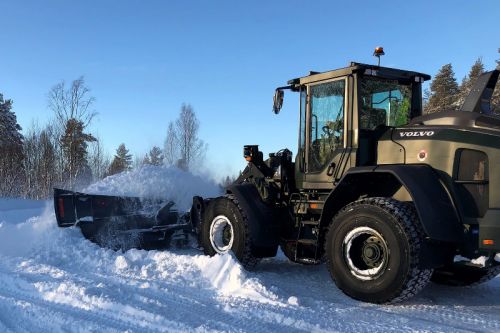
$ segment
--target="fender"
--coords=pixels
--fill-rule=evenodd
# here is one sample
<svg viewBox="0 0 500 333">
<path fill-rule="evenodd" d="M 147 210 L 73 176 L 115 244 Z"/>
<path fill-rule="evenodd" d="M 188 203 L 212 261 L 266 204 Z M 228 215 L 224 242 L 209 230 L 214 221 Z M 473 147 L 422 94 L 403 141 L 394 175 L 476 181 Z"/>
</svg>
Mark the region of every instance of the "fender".
<svg viewBox="0 0 500 333">
<path fill-rule="evenodd" d="M 249 230 L 251 235 L 252 247 L 260 257 L 271 257 L 276 255 L 280 239 L 280 232 L 283 219 L 287 216 L 283 209 L 273 207 L 268 205 L 263 202 L 255 185 L 247 182 L 242 184 L 234 184 L 228 187 L 226 192 L 235 196 L 241 208 L 246 215 L 249 226 Z"/>
<path fill-rule="evenodd" d="M 392 197 L 400 187 L 404 186 L 410 195 L 415 205 L 421 223 L 425 233 L 432 240 L 453 243 L 463 243 L 463 228 L 457 211 L 449 193 L 434 169 L 427 165 L 405 165 L 384 165 L 373 167 L 359 167 L 351 168 L 343 177 L 328 197 L 325 203 L 325 208 L 321 217 L 322 225 L 328 224 L 336 213 L 344 206 L 350 202 L 357 200 L 362 194 L 371 197 L 377 196 Z"/>
</svg>

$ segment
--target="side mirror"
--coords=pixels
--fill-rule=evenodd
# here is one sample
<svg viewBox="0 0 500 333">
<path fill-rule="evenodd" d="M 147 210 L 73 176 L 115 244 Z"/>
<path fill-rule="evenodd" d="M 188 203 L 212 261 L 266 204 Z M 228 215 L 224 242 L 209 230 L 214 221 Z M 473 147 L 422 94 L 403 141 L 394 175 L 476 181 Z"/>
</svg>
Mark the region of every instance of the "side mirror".
<svg viewBox="0 0 500 333">
<path fill-rule="evenodd" d="M 275 92 L 273 99 L 273 112 L 277 115 L 280 111 L 282 107 L 284 98 L 284 91 L 279 89 L 276 89 Z"/>
</svg>

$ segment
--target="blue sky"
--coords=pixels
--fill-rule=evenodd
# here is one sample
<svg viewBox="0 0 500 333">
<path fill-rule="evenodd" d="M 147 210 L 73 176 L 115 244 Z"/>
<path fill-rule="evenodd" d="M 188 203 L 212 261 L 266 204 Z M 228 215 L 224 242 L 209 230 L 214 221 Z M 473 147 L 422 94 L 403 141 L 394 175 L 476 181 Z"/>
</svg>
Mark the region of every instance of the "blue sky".
<svg viewBox="0 0 500 333">
<path fill-rule="evenodd" d="M 434 75 L 443 64 L 451 62 L 460 81 L 477 57 L 482 57 L 487 69 L 493 68 L 500 42 L 500 0 L 480 1 L 461 0 L 451 1 L 226 1 L 0 1 L 0 92 L 14 101 L 14 110 L 22 127 L 27 129 L 35 118 L 43 125 L 52 115 L 47 106 L 47 91 L 61 80 L 72 81 L 83 74 L 96 100 L 94 107 L 99 114 L 90 131 L 98 133 L 110 155 L 122 141 L 134 155 L 142 155 L 154 145 L 163 146 L 168 122 L 175 119 L 183 102 L 192 105 L 201 123 L 200 136 L 209 145 L 205 167 L 219 176 L 236 173 L 245 166 L 241 151 L 244 144 L 260 144 L 265 154 L 287 147 L 295 152 L 297 144 L 298 95 L 286 94 L 283 112 L 277 116 L 271 111 L 274 88 L 285 84 L 288 79 L 305 75 L 310 70 L 323 71 L 345 66 L 350 61 L 375 63 L 372 53 L 375 46 L 383 45 L 386 52 L 382 65 L 419 71 Z"/>
</svg>

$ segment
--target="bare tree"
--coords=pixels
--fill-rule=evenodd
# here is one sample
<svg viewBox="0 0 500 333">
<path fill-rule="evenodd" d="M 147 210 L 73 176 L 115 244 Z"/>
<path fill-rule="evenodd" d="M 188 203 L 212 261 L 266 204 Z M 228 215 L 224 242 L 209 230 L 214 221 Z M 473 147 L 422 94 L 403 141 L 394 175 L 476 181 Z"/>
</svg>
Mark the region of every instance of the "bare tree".
<svg viewBox="0 0 500 333">
<path fill-rule="evenodd" d="M 110 156 L 104 152 L 104 150 L 101 139 L 97 136 L 96 141 L 89 143 L 89 154 L 88 158 L 90 167 L 92 172 L 93 182 L 104 178 L 107 174 L 111 160 Z"/>
<path fill-rule="evenodd" d="M 85 84 L 84 78 L 83 76 L 73 81 L 70 87 L 66 89 L 65 81 L 62 81 L 54 86 L 53 86 L 48 95 L 48 103 L 49 107 L 54 113 L 59 124 L 63 127 L 71 119 L 75 119 L 82 122 L 84 129 L 88 126 L 97 113 L 91 109 L 92 106 L 95 101 L 94 97 L 90 96 L 90 89 Z"/>
<path fill-rule="evenodd" d="M 37 185 L 36 178 L 36 171 L 35 173 L 38 158 L 37 149 L 38 145 L 37 141 L 38 137 L 38 127 L 36 123 L 33 123 L 31 127 L 27 131 L 23 145 L 23 150 L 25 154 L 25 157 L 23 161 L 25 173 L 25 188 L 23 192 L 23 196 L 30 198 L 34 198 L 35 186 Z"/>
<path fill-rule="evenodd" d="M 56 185 L 57 181 L 56 166 L 57 160 L 56 149 L 53 138 L 53 128 L 50 124 L 41 130 L 37 123 L 33 123 L 26 134 L 23 146 L 25 157 L 23 162 L 26 182 L 23 192 L 23 196 L 35 199 L 45 199 L 49 197 L 52 192 L 52 188 Z"/>
<path fill-rule="evenodd" d="M 58 134 L 57 154 L 58 178 L 59 182 L 73 188 L 77 181 L 82 185 L 91 180 L 91 170 L 87 158 L 87 151 L 88 143 L 95 141 L 93 136 L 84 132 L 96 115 L 92 108 L 95 98 L 90 95 L 90 90 L 85 84 L 84 78 L 80 77 L 72 82 L 71 87 L 66 87 L 64 80 L 57 84 L 49 91 L 48 98 L 48 106 L 54 112 L 56 120 L 56 124 L 54 132 Z"/>
<path fill-rule="evenodd" d="M 164 155 L 164 160 L 167 165 L 175 165 L 184 170 L 192 168 L 195 163 L 203 159 L 206 148 L 206 144 L 198 137 L 199 126 L 199 122 L 193 109 L 190 105 L 183 104 L 178 117 L 175 123 L 169 123 L 165 144 Z"/>
<path fill-rule="evenodd" d="M 176 121 L 176 126 L 179 139 L 179 146 L 181 159 L 185 161 L 185 165 L 189 168 L 195 160 L 201 157 L 204 152 L 205 145 L 203 141 L 198 138 L 199 122 L 191 106 L 186 104 L 182 105 L 179 117 Z"/>
<path fill-rule="evenodd" d="M 176 131 L 173 122 L 170 122 L 168 127 L 166 140 L 164 146 L 164 163 L 169 166 L 173 165 L 177 162 L 178 158 L 178 140 Z"/>
<path fill-rule="evenodd" d="M 40 132 L 38 143 L 39 151 L 39 156 L 40 156 L 37 175 L 37 182 L 39 185 L 39 191 L 38 195 L 43 198 L 49 197 L 52 191 L 55 181 L 54 170 L 56 166 L 56 148 L 51 140 L 51 129 L 50 125 Z"/>
</svg>

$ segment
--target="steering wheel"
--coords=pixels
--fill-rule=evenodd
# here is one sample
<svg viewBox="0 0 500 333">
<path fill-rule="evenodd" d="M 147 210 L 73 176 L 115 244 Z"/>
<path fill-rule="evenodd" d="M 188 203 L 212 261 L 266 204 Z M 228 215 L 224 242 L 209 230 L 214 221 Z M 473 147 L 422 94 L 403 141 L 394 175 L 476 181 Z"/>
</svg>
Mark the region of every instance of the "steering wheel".
<svg viewBox="0 0 500 333">
<path fill-rule="evenodd" d="M 329 138 L 330 138 L 335 131 L 328 126 L 327 125 L 322 127 L 322 131 L 324 132 L 328 139 Z"/>
</svg>

